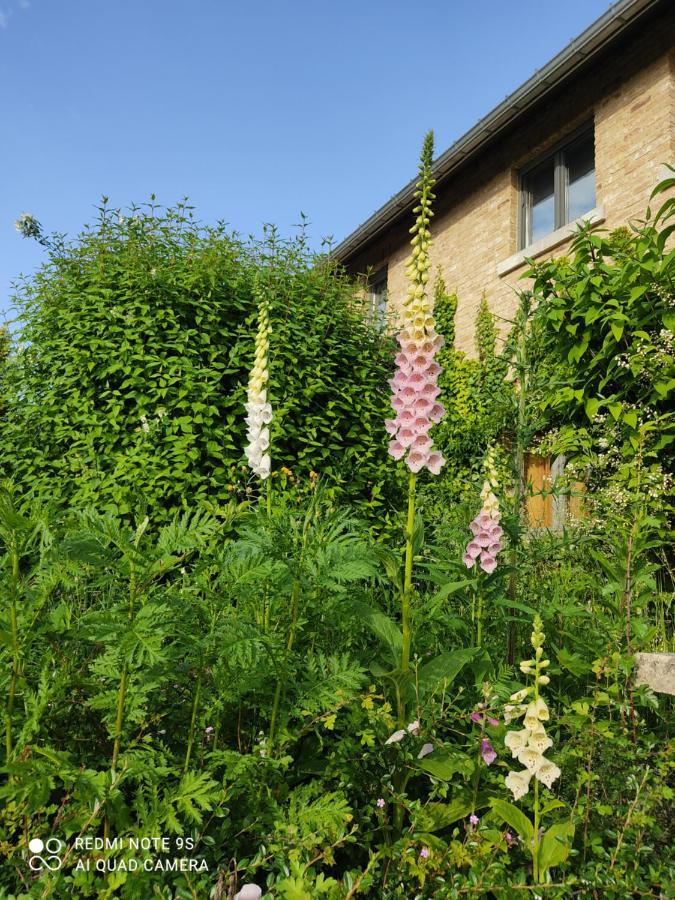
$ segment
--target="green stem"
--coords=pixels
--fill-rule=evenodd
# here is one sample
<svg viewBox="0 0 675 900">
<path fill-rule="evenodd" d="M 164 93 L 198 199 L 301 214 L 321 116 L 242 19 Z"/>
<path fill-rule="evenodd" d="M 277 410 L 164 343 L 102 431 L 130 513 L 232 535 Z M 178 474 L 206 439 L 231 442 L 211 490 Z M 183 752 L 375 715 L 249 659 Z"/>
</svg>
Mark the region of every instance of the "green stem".
<svg viewBox="0 0 675 900">
<path fill-rule="evenodd" d="M 536 885 L 540 883 L 539 860 L 539 824 L 540 816 L 539 793 L 539 782 L 536 773 L 533 775 L 534 781 L 534 828 L 532 852 L 533 858 L 533 879 Z M 534 700 L 537 705 L 539 698 L 539 678 L 541 670 L 540 661 L 540 650 L 538 646 L 535 650 Z"/>
<path fill-rule="evenodd" d="M 403 677 L 410 671 L 411 630 L 410 623 L 410 604 L 412 592 L 412 574 L 414 550 L 413 545 L 413 538 L 415 515 L 415 503 L 416 475 L 412 472 L 409 477 L 404 572 L 404 579 L 402 597 L 402 640 L 401 673 Z M 401 686 L 397 685 L 397 692 L 398 722 L 399 728 L 404 728 L 406 723 L 406 684 Z M 399 794 L 404 791 L 409 777 L 403 769 L 394 774 L 394 785 Z M 403 822 L 404 808 L 402 804 L 398 804 L 394 811 L 394 826 L 399 832 L 402 828 Z"/>
<path fill-rule="evenodd" d="M 482 743 L 485 733 L 485 717 L 484 715 L 481 724 L 481 732 L 479 740 L 478 750 L 476 760 L 474 775 L 472 789 L 472 802 L 471 813 L 475 815 L 481 771 L 480 766 L 482 757 L 481 750 Z"/>
<path fill-rule="evenodd" d="M 114 743 L 111 764 L 111 768 L 115 770 L 119 758 L 121 742 L 121 738 L 124 721 L 124 712 L 128 679 L 128 665 L 126 661 L 123 666 L 118 694 L 114 736 Z"/>
<path fill-rule="evenodd" d="M 527 439 L 526 431 L 527 421 L 528 362 L 527 357 L 527 326 L 530 313 L 530 302 L 528 294 L 522 294 L 519 313 L 519 330 L 515 364 L 516 377 L 518 385 L 517 404 L 517 416 L 514 455 L 515 478 L 514 507 L 518 522 L 517 539 L 513 544 L 511 552 L 511 569 L 508 586 L 508 596 L 511 601 L 515 601 L 517 592 L 517 561 L 521 530 L 525 526 L 524 506 L 525 484 L 525 454 Z M 510 618 L 507 634 L 507 663 L 513 665 L 515 658 L 516 631 L 515 622 L 515 608 L 508 608 Z"/>
<path fill-rule="evenodd" d="M 482 645 L 482 630 L 483 608 L 483 597 L 482 592 L 478 594 L 476 617 L 477 622 L 476 635 L 476 644 L 479 649 Z"/>
<path fill-rule="evenodd" d="M 187 773 L 192 751 L 194 739 L 195 729 L 199 703 L 202 679 L 202 672 L 200 668 L 193 700 L 190 727 L 183 772 Z"/>
<path fill-rule="evenodd" d="M 19 672 L 19 658 L 17 612 L 17 605 L 19 570 L 19 555 L 15 546 L 12 550 L 12 572 L 10 586 L 11 595 L 10 618 L 12 661 L 12 668 L 7 700 L 6 719 L 6 733 L 5 737 L 6 751 L 6 758 L 9 762 L 13 747 L 12 724 L 16 690 Z"/>
<path fill-rule="evenodd" d="M 416 475 L 412 472 L 409 477 L 408 500 L 404 577 L 402 600 L 402 648 L 401 669 L 403 673 L 408 672 L 410 667 L 410 651 L 411 639 L 410 616 L 410 605 L 412 590 L 413 544 L 413 535 L 415 515 L 415 501 Z"/>
<path fill-rule="evenodd" d="M 275 693 L 270 723 L 269 740 L 269 750 L 271 754 L 273 745 L 281 697 L 285 690 L 286 674 L 287 663 L 295 640 L 299 610 L 300 580 L 296 579 L 293 584 L 291 599 L 291 623 L 288 636 L 283 674 L 278 679 Z"/>
<path fill-rule="evenodd" d="M 534 795 L 534 825 L 533 846 L 532 850 L 533 856 L 533 876 L 535 884 L 540 884 L 539 859 L 539 821 L 540 817 L 539 794 L 539 784 L 535 774 Z"/>
<path fill-rule="evenodd" d="M 116 716 L 114 734 L 114 741 L 111 768 L 114 770 L 118 761 L 121 747 L 121 739 L 124 723 L 124 717 L 129 670 L 128 661 L 124 661 L 118 693 Z M 128 618 L 132 621 L 134 614 L 136 587 L 135 570 L 133 564 L 130 564 L 130 578 Z"/>
<path fill-rule="evenodd" d="M 265 631 L 269 630 L 271 610 L 271 604 L 269 586 L 269 582 L 266 581 L 263 596 L 262 625 Z M 266 510 L 268 520 L 271 520 L 272 514 L 272 475 L 271 472 L 267 479 L 266 492 Z"/>
</svg>

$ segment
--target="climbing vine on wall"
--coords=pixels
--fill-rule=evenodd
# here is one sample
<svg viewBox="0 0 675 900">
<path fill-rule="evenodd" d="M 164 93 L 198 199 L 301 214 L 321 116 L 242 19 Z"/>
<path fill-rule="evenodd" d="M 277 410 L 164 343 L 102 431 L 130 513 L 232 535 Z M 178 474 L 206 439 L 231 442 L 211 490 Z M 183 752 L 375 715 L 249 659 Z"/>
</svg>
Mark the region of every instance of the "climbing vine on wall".
<svg viewBox="0 0 675 900">
<path fill-rule="evenodd" d="M 472 489 L 472 474 L 479 471 L 487 446 L 501 436 L 508 427 L 512 388 L 507 379 L 509 355 L 507 347 L 499 349 L 497 328 L 485 295 L 481 299 L 475 325 L 475 341 L 477 358 L 469 358 L 455 347 L 455 318 L 458 302 L 457 295 L 448 293 L 444 279 L 439 270 L 434 285 L 435 312 L 440 332 L 444 334 L 446 342 L 438 357 L 443 369 L 439 381 L 447 414 L 439 429 L 439 444 L 448 461 L 443 478 L 443 488 L 446 499 L 458 499 L 466 488 Z"/>
</svg>

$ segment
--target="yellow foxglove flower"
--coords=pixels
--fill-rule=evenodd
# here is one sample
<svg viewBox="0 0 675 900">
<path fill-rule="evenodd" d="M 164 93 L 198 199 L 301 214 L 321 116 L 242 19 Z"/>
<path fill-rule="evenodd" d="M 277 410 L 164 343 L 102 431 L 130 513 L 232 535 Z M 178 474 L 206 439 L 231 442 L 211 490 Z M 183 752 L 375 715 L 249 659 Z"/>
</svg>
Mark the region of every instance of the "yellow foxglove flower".
<svg viewBox="0 0 675 900">
<path fill-rule="evenodd" d="M 531 772 L 536 772 L 543 762 L 544 758 L 536 749 L 526 748 L 518 753 L 517 760 Z"/>
<path fill-rule="evenodd" d="M 542 725 L 540 729 L 532 732 L 528 732 L 529 737 L 528 746 L 534 749 L 539 753 L 543 753 L 552 746 L 552 740 L 546 733 Z"/>
<path fill-rule="evenodd" d="M 511 750 L 513 758 L 516 758 L 520 752 L 526 748 L 532 734 L 526 729 L 519 731 L 507 732 L 504 742 L 506 747 Z"/>
<path fill-rule="evenodd" d="M 504 707 L 504 718 L 506 723 L 523 716 L 524 730 L 507 732 L 504 744 L 525 768 L 522 772 L 511 771 L 505 780 L 505 784 L 517 799 L 527 793 L 531 775 L 535 774 L 538 781 L 550 788 L 555 780 L 560 776 L 560 769 L 543 755 L 553 744 L 542 723 L 548 721 L 550 716 L 549 710 L 544 698 L 539 695 L 540 686 L 549 684 L 550 678 L 540 673 L 550 664 L 548 660 L 542 659 L 543 653 L 542 645 L 545 639 L 540 617 L 536 615 L 531 640 L 532 645 L 535 649 L 535 658 L 526 660 L 520 663 L 520 669 L 524 674 L 533 676 L 533 684 L 513 694 L 510 699 L 512 703 Z M 528 705 L 521 702 L 532 696 Z"/>
<path fill-rule="evenodd" d="M 550 789 L 554 781 L 560 776 L 561 772 L 558 766 L 543 757 L 542 758 L 542 762 L 536 771 L 536 778 Z"/>
<path fill-rule="evenodd" d="M 511 695 L 510 700 L 512 703 L 521 704 L 532 692 L 532 688 L 527 687 Z"/>
<path fill-rule="evenodd" d="M 505 780 L 505 784 L 508 789 L 512 791 L 514 799 L 517 800 L 528 793 L 530 780 L 532 773 L 527 769 L 520 772 L 510 771 Z"/>
<path fill-rule="evenodd" d="M 249 444 L 244 448 L 250 469 L 263 480 L 269 477 L 271 470 L 271 459 L 268 450 L 270 446 L 270 432 L 269 425 L 272 420 L 272 407 L 268 401 L 265 386 L 269 379 L 268 362 L 270 325 L 267 304 L 261 300 L 258 313 L 258 327 L 256 336 L 254 364 L 250 373 L 246 409 L 247 436 Z"/>
</svg>

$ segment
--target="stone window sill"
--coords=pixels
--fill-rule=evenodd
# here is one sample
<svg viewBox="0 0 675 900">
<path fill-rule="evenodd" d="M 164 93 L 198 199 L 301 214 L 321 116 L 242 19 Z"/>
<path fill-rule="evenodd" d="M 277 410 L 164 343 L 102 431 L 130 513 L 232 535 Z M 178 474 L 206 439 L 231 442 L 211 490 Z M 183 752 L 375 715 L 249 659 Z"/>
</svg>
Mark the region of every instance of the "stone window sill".
<svg viewBox="0 0 675 900">
<path fill-rule="evenodd" d="M 529 259 L 534 259 L 568 240 L 577 230 L 582 223 L 589 221 L 593 226 L 601 224 L 605 219 L 604 208 L 599 206 L 573 221 L 540 239 L 522 250 L 510 256 L 498 264 L 496 269 L 498 277 L 502 277 L 520 267 Z"/>
</svg>

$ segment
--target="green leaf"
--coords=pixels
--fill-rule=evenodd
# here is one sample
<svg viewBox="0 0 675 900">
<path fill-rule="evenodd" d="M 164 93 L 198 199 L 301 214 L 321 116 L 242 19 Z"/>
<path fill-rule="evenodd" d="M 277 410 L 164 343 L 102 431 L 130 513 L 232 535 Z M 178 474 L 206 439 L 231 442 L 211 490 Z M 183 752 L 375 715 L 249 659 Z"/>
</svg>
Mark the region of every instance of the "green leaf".
<svg viewBox="0 0 675 900">
<path fill-rule="evenodd" d="M 516 609 L 526 613 L 529 616 L 534 616 L 538 611 L 533 607 L 527 604 L 517 601 L 512 600 L 509 598 L 492 598 L 490 601 L 491 604 L 510 609 Z"/>
<path fill-rule="evenodd" d="M 526 815 L 512 803 L 499 799 L 493 799 L 489 802 L 496 815 L 513 828 L 521 837 L 529 847 L 533 839 L 534 831 L 532 823 Z"/>
<path fill-rule="evenodd" d="M 616 342 L 620 341 L 623 334 L 624 328 L 624 324 L 621 322 L 611 322 L 610 324 L 611 330 Z"/>
<path fill-rule="evenodd" d="M 635 429 L 637 426 L 637 412 L 633 410 L 627 410 L 623 415 L 623 420 L 630 428 Z"/>
<path fill-rule="evenodd" d="M 607 404 L 607 407 L 613 418 L 618 421 L 621 415 L 622 409 L 622 404 L 619 402 L 612 402 Z"/>
<path fill-rule="evenodd" d="M 448 688 L 462 669 L 476 654 L 475 648 L 444 652 L 420 668 L 418 675 L 418 680 L 420 696 L 422 699 L 437 690 L 443 690 Z"/>
<path fill-rule="evenodd" d="M 437 593 L 433 597 L 431 602 L 441 600 L 458 591 L 468 586 L 470 583 L 470 579 L 466 579 L 456 582 L 449 582 L 441 586 Z"/>
<path fill-rule="evenodd" d="M 416 831 L 436 832 L 469 815 L 474 807 L 472 795 L 468 793 L 454 798 L 450 803 L 429 802 L 414 816 L 414 827 Z M 479 808 L 478 802 L 475 808 Z M 485 801 L 481 805 L 485 805 Z"/>
<path fill-rule="evenodd" d="M 402 637 L 400 629 L 390 618 L 380 611 L 373 608 L 364 603 L 354 603 L 351 607 L 355 613 L 380 641 L 383 646 L 387 649 L 396 666 L 400 657 L 402 645 Z"/>
<path fill-rule="evenodd" d="M 419 554 L 424 544 L 425 535 L 424 524 L 422 517 L 419 513 L 415 516 L 413 529 L 412 540 L 413 554 L 415 555 Z"/>
<path fill-rule="evenodd" d="M 440 748 L 416 763 L 420 768 L 434 777 L 444 781 L 448 781 L 457 773 L 469 778 L 475 769 L 475 761 L 465 753 L 444 748 Z"/>
<path fill-rule="evenodd" d="M 564 647 L 555 651 L 557 660 L 561 666 L 577 677 L 581 677 L 591 671 L 591 665 L 584 660 L 578 654 L 570 652 Z"/>
<path fill-rule="evenodd" d="M 601 401 L 595 398 L 590 398 L 586 401 L 585 408 L 585 412 L 588 418 L 591 422 L 595 417 L 601 405 Z"/>
<path fill-rule="evenodd" d="M 571 821 L 559 822 L 549 827 L 542 838 L 539 848 L 539 867 L 541 872 L 564 862 L 568 857 L 575 829 L 574 825 Z"/>
</svg>

